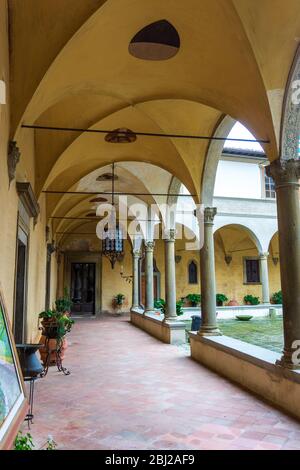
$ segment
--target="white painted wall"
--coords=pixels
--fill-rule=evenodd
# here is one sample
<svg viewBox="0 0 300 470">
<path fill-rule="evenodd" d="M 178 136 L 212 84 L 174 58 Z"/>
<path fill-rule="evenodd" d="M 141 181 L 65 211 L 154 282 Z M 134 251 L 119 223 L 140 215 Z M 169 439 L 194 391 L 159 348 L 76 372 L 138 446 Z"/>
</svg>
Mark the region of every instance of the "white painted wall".
<svg viewBox="0 0 300 470">
<path fill-rule="evenodd" d="M 261 175 L 261 171 L 258 164 L 230 161 L 220 161 L 218 166 L 215 185 L 214 196 L 225 197 L 252 198 L 260 199 L 262 196 Z"/>
</svg>

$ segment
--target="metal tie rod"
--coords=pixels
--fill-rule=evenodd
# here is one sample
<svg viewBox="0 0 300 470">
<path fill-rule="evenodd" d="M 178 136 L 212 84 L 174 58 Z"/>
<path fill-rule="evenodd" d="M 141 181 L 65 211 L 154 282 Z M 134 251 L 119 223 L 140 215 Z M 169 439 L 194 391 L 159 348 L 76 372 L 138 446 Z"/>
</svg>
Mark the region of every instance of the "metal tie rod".
<svg viewBox="0 0 300 470">
<path fill-rule="evenodd" d="M 189 194 L 157 193 L 139 193 L 119 192 L 118 192 L 113 193 L 117 196 L 127 196 L 166 196 L 187 197 L 195 197 L 198 195 L 194 194 Z M 91 192 L 79 191 L 66 191 L 46 190 L 41 191 L 46 194 L 60 194 L 81 195 L 105 195 L 109 196 L 113 194 L 112 192 L 95 191 Z"/>
<path fill-rule="evenodd" d="M 124 131 L 120 131 L 119 134 L 125 135 L 132 136 L 132 134 L 139 136 L 169 138 L 191 139 L 225 141 L 246 142 L 260 143 L 269 144 L 270 140 L 244 139 L 223 137 L 209 136 L 193 135 L 177 134 L 157 133 L 143 132 L 134 131 L 128 132 Z M 44 126 L 23 124 L 20 126 L 23 128 L 39 130 L 58 131 L 72 132 L 109 134 L 116 131 L 108 130 L 92 129 L 61 127 Z"/>
</svg>

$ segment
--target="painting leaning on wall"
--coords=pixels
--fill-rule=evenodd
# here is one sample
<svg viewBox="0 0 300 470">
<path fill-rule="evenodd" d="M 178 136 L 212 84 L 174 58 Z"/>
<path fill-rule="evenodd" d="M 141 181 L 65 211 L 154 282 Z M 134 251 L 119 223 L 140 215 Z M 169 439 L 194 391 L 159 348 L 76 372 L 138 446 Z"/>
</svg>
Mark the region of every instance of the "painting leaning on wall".
<svg viewBox="0 0 300 470">
<path fill-rule="evenodd" d="M 27 401 L 25 396 L 24 385 L 21 375 L 17 356 L 14 344 L 14 340 L 8 323 L 3 300 L 3 296 L 0 289 L 0 448 L 10 446 L 11 440 L 14 436 L 16 430 L 23 420 L 27 410 Z"/>
</svg>

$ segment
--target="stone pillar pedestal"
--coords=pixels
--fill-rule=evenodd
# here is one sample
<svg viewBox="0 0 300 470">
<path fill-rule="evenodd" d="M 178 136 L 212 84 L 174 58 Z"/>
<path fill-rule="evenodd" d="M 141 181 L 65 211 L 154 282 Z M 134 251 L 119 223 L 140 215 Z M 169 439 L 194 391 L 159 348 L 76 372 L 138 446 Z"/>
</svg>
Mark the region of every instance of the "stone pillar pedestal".
<svg viewBox="0 0 300 470">
<path fill-rule="evenodd" d="M 145 244 L 145 298 L 145 312 L 154 312 L 154 295 L 153 272 L 153 261 L 154 241 L 146 241 Z"/>
<path fill-rule="evenodd" d="M 300 329 L 300 223 L 299 192 L 300 160 L 282 160 L 273 161 L 267 168 L 268 175 L 273 177 L 275 183 L 277 198 L 278 227 L 281 279 L 283 302 L 284 349 L 282 357 L 278 364 L 291 369 L 300 369 L 299 353 Z"/>
<path fill-rule="evenodd" d="M 261 253 L 259 257 L 260 261 L 260 271 L 262 287 L 262 303 L 265 304 L 270 303 L 269 279 L 268 270 L 268 259 L 269 253 Z"/>
<path fill-rule="evenodd" d="M 132 252 L 132 308 L 139 308 L 139 261 L 141 254 L 139 250 L 136 250 Z"/>
<path fill-rule="evenodd" d="M 171 229 L 166 232 L 167 239 L 166 237 L 165 242 L 165 287 L 166 305 L 165 320 L 170 321 L 177 321 L 176 304 L 176 279 L 175 256 L 175 229 Z"/>
<path fill-rule="evenodd" d="M 214 244 L 213 229 L 213 223 L 217 210 L 216 208 L 205 208 L 204 213 L 204 243 L 200 253 L 201 281 L 201 301 L 202 323 L 198 334 L 202 336 L 213 336 L 222 335 L 217 325 L 216 314 L 216 295 L 215 272 Z"/>
</svg>

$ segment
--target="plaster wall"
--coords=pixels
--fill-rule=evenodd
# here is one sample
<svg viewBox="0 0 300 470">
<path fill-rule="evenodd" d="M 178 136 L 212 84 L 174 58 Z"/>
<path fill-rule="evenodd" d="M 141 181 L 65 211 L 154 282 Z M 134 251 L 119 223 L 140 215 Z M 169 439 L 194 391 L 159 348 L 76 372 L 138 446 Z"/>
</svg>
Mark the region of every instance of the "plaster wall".
<svg viewBox="0 0 300 470">
<path fill-rule="evenodd" d="M 17 166 L 15 179 L 9 185 L 7 165 L 7 152 L 9 140 L 14 138 L 10 132 L 10 91 L 9 58 L 7 2 L 2 0 L 0 4 L 0 78 L 6 83 L 6 104 L 0 104 L 0 203 L 1 225 L 4 229 L 0 231 L 0 282 L 10 321 L 13 323 L 14 300 L 15 294 L 15 273 L 18 207 L 19 199 L 16 189 L 16 181 L 29 181 L 34 191 L 35 184 L 35 166 L 34 135 L 32 131 L 20 132 L 17 138 L 17 144 L 21 153 L 20 161 Z M 29 234 L 28 266 L 26 337 L 24 341 L 36 341 L 40 334 L 37 323 L 37 315 L 45 306 L 45 295 L 46 275 L 45 202 L 42 196 L 39 201 L 41 211 L 36 225 L 32 224 L 34 219 L 30 219 Z M 55 289 L 51 286 L 51 299 L 55 297 Z M 53 266 L 53 275 L 55 272 L 55 266 Z"/>
<path fill-rule="evenodd" d="M 262 197 L 261 172 L 259 166 L 252 163 L 229 161 L 223 161 L 221 160 L 218 166 L 215 183 L 214 196 L 246 198 L 256 198 L 258 199 Z"/>
<path fill-rule="evenodd" d="M 9 188 L 7 165 L 7 149 L 9 138 L 10 105 L 9 86 L 9 72 L 8 39 L 7 3 L 1 0 L 0 5 L 0 78 L 5 82 L 6 88 L 6 104 L 0 104 L 0 202 L 1 224 L 6 229 L 0 231 L 0 281 L 9 317 L 12 322 L 13 316 L 14 280 L 15 266 L 16 235 L 17 227 L 17 216 L 18 200 L 13 182 Z"/>
</svg>

